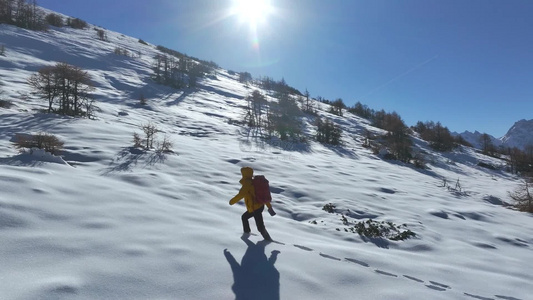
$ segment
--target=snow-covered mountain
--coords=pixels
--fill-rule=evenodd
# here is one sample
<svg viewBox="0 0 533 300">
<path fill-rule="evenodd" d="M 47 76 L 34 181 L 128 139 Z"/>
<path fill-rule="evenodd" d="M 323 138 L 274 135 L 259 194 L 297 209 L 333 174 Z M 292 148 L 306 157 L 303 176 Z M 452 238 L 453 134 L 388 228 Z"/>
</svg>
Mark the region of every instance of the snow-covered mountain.
<svg viewBox="0 0 533 300">
<path fill-rule="evenodd" d="M 524 149 L 528 146 L 533 146 L 533 120 L 527 120 L 523 119 L 515 123 L 509 130 L 501 139 L 503 144 L 508 147 L 516 147 L 520 149 Z"/>
<path fill-rule="evenodd" d="M 504 161 L 482 155 L 467 147 L 448 153 L 433 152 L 424 141 L 415 138 L 415 147 L 427 157 L 428 170 L 382 159 L 362 145 L 367 132 L 381 133 L 365 120 L 346 112 L 344 118 L 330 114 L 327 105 L 315 102 L 319 114 L 343 127 L 343 147 L 325 146 L 310 139 L 308 144 L 292 144 L 262 140 L 241 123 L 247 96 L 257 87 L 244 86 L 232 72 L 217 68 L 215 75 L 200 79 L 196 88 L 177 90 L 152 82 L 153 59 L 159 52 L 154 45 L 140 43 L 138 39 L 106 30 L 107 40 L 99 40 L 95 29 L 52 28 L 47 32 L 36 32 L 1 24 L 0 43 L 5 45 L 5 56 L 0 56 L 0 79 L 4 93 L 0 97 L 14 104 L 9 108 L 0 108 L 0 241 L 0 299 L 396 299 L 529 299 L 533 293 L 532 276 L 533 217 L 506 207 L 509 192 L 516 188 L 521 179 L 502 171 L 479 167 L 479 161 L 500 168 Z M 34 95 L 26 80 L 40 68 L 66 62 L 86 70 L 95 83 L 96 119 L 77 118 L 41 112 L 48 105 Z M 276 242 L 264 243 L 251 220 L 253 236 L 242 237 L 241 214 L 246 210 L 241 202 L 231 207 L 228 202 L 239 191 L 240 167 L 250 166 L 269 179 L 277 216 L 263 214 L 268 230 Z M 372 220 L 404 224 L 417 235 L 404 241 L 362 237 L 352 231 L 356 222 Z M 16 134 L 51 133 L 65 142 L 61 157 L 37 151 L 20 153 L 13 145 Z M 133 134 L 150 122 L 159 128 L 158 140 L 165 135 L 174 143 L 174 154 L 133 148 Z M 314 116 L 303 116 L 305 133 L 315 133 Z M 117 46 L 137 55 L 127 57 L 113 53 Z M 148 105 L 138 105 L 141 92 Z M 327 205 L 333 213 L 322 210 Z"/>
<path fill-rule="evenodd" d="M 515 123 L 508 131 L 504 136 L 500 138 L 496 138 L 490 135 L 491 141 L 493 145 L 497 147 L 502 146 L 511 148 L 516 147 L 523 150 L 528 146 L 533 146 L 533 119 L 531 120 L 521 120 Z M 453 133 L 454 135 L 458 135 L 462 136 L 465 140 L 471 144 L 476 148 L 481 149 L 482 147 L 481 142 L 481 138 L 483 134 L 477 131 L 474 132 L 466 131 L 462 133 Z"/>
<path fill-rule="evenodd" d="M 481 150 L 482 146 L 481 137 L 484 135 L 478 131 L 471 132 L 469 131 L 465 131 L 462 133 L 454 133 L 452 134 L 456 136 L 459 135 L 461 136 L 474 147 Z M 501 145 L 502 145 L 502 141 L 490 135 L 489 136 L 493 145 L 497 147 Z"/>
</svg>

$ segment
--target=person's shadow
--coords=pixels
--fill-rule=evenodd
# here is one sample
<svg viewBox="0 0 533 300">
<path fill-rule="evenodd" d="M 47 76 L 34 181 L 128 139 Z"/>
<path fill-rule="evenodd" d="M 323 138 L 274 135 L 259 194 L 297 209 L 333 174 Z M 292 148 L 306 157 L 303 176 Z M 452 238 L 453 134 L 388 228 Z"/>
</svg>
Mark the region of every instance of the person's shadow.
<svg viewBox="0 0 533 300">
<path fill-rule="evenodd" d="M 275 250 L 271 252 L 271 256 L 267 259 L 265 253 L 265 246 L 270 242 L 266 241 L 260 241 L 255 244 L 243 235 L 242 239 L 248 246 L 246 253 L 243 257 L 240 265 L 228 250 L 224 248 L 224 254 L 232 270 L 234 278 L 234 283 L 232 289 L 235 294 L 237 300 L 263 299 L 268 300 L 280 300 L 280 282 L 279 284 L 280 275 L 278 271 L 274 266 L 278 255 L 280 251 Z"/>
</svg>

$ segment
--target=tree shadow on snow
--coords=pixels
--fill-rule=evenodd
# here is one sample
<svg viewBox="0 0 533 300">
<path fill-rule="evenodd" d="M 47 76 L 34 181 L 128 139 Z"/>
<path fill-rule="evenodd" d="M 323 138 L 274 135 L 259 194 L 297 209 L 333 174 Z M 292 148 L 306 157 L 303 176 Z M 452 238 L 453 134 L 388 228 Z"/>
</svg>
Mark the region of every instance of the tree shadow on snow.
<svg viewBox="0 0 533 300">
<path fill-rule="evenodd" d="M 172 100 L 168 102 L 165 104 L 168 106 L 173 106 L 178 105 L 186 98 L 199 90 L 191 88 L 185 88 L 187 89 L 183 89 L 181 94 L 176 98 L 172 99 L 162 99 L 164 100 Z M 169 98 L 171 97 L 166 97 Z"/>
<path fill-rule="evenodd" d="M 0 158 L 0 165 L 17 166 L 32 167 L 36 167 L 40 166 L 44 164 L 44 162 L 37 159 L 36 159 L 25 157 L 24 158 L 20 155 L 19 155 L 12 157 Z"/>
<path fill-rule="evenodd" d="M 267 154 L 282 154 L 281 150 L 289 153 L 293 152 L 306 153 L 310 153 L 311 151 L 310 145 L 308 141 L 302 141 L 300 142 L 288 140 L 283 140 L 277 137 L 268 137 L 267 133 L 264 129 L 256 127 L 253 128 L 247 127 L 245 132 L 240 140 L 240 149 L 244 152 L 251 152 Z"/>
<path fill-rule="evenodd" d="M 268 260 L 265 254 L 265 246 L 270 242 L 266 241 L 260 241 L 255 244 L 245 237 L 242 237 L 243 241 L 248 245 L 247 251 L 243 257 L 240 265 L 226 248 L 224 254 L 233 271 L 234 282 L 232 289 L 235 294 L 237 300 L 253 299 L 276 300 L 280 300 L 280 276 L 279 272 L 274 265 L 280 252 L 276 250 L 272 251 Z"/>
<path fill-rule="evenodd" d="M 354 159 L 358 159 L 359 157 L 356 153 L 356 152 L 357 151 L 348 149 L 341 145 L 333 145 L 328 144 L 324 145 L 326 147 L 330 150 L 338 155 L 338 156 L 343 157 Z"/>
<path fill-rule="evenodd" d="M 167 158 L 165 152 L 151 152 L 133 147 L 126 147 L 121 150 L 118 155 L 117 158 L 110 163 L 108 168 L 105 170 L 103 174 L 106 175 L 117 172 L 122 172 L 131 171 L 134 166 L 136 166 L 141 158 L 144 162 L 143 167 L 147 167 L 152 166 L 159 163 L 164 163 Z"/>
</svg>

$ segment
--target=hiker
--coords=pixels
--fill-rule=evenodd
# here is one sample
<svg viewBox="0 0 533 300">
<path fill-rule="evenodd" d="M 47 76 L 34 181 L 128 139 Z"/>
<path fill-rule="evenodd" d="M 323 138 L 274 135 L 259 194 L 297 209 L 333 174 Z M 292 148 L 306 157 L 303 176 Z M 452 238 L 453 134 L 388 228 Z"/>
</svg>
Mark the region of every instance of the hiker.
<svg viewBox="0 0 533 300">
<path fill-rule="evenodd" d="M 270 202 L 262 203 L 255 201 L 255 189 L 252 182 L 253 176 L 253 168 L 248 167 L 241 168 L 242 179 L 239 181 L 242 186 L 238 194 L 229 201 L 229 204 L 232 205 L 244 198 L 245 203 L 247 210 L 242 216 L 243 229 L 245 234 L 251 233 L 250 226 L 248 220 L 252 217 L 254 217 L 257 228 L 265 240 L 272 240 L 265 227 L 262 214 L 265 203 L 268 209 L 268 211 L 272 217 L 276 214 L 273 209 Z"/>
</svg>

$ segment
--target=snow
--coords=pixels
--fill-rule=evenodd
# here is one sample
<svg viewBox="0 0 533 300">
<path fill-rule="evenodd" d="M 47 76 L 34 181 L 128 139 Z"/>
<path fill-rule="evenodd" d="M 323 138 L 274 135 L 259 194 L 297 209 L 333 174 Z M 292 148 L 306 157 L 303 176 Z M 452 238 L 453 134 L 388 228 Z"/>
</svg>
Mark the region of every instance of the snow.
<svg viewBox="0 0 533 300">
<path fill-rule="evenodd" d="M 5 98 L 16 105 L 0 112 L 0 299 L 449 299 L 532 299 L 533 216 L 510 209 L 503 204 L 510 201 L 507 193 L 517 187 L 520 179 L 503 171 L 493 171 L 476 166 L 480 160 L 499 167 L 504 163 L 465 147 L 446 154 L 431 151 L 425 142 L 417 139 L 415 145 L 426 152 L 429 170 L 421 170 L 396 162 L 383 160 L 361 145 L 366 131 L 381 132 L 362 119 L 348 113 L 342 118 L 329 115 L 325 107 L 320 112 L 344 127 L 344 147 L 327 147 L 312 141 L 308 146 L 277 142 L 263 143 L 235 121 L 242 117 L 245 98 L 251 91 L 224 70 L 218 70 L 215 78 L 203 78 L 196 89 L 175 90 L 152 83 L 149 77 L 155 46 L 139 44 L 138 39 L 107 30 L 108 41 L 99 41 L 93 28 L 82 30 L 55 28 L 43 34 L 0 24 L 0 42 L 6 45 L 6 56 L 0 56 L 0 78 Z M 46 104 L 33 96 L 25 80 L 40 67 L 64 61 L 89 71 L 96 83 L 97 119 L 73 118 L 41 113 Z M 250 166 L 270 180 L 276 217 L 263 214 L 267 228 L 276 242 L 264 244 L 257 232 L 248 239 L 241 238 L 241 215 L 245 209 L 242 203 L 230 207 L 228 201 L 239 191 L 240 167 Z M 341 213 L 352 223 L 372 219 L 407 225 L 418 237 L 400 242 L 364 238 L 344 230 Z M 59 158 L 38 150 L 19 153 L 11 142 L 16 133 L 51 132 L 65 142 L 65 150 Z M 132 148 L 132 134 L 151 121 L 174 143 L 174 153 L 161 154 Z M 131 58 L 112 54 L 116 45 L 143 55 Z M 336 205 L 336 213 L 330 214 L 321 209 L 327 202 Z M 149 102 L 145 108 L 137 104 L 141 90 Z M 460 181 L 460 192 L 443 187 L 444 178 L 452 188 Z M 311 116 L 305 130 L 313 132 Z"/>
</svg>

